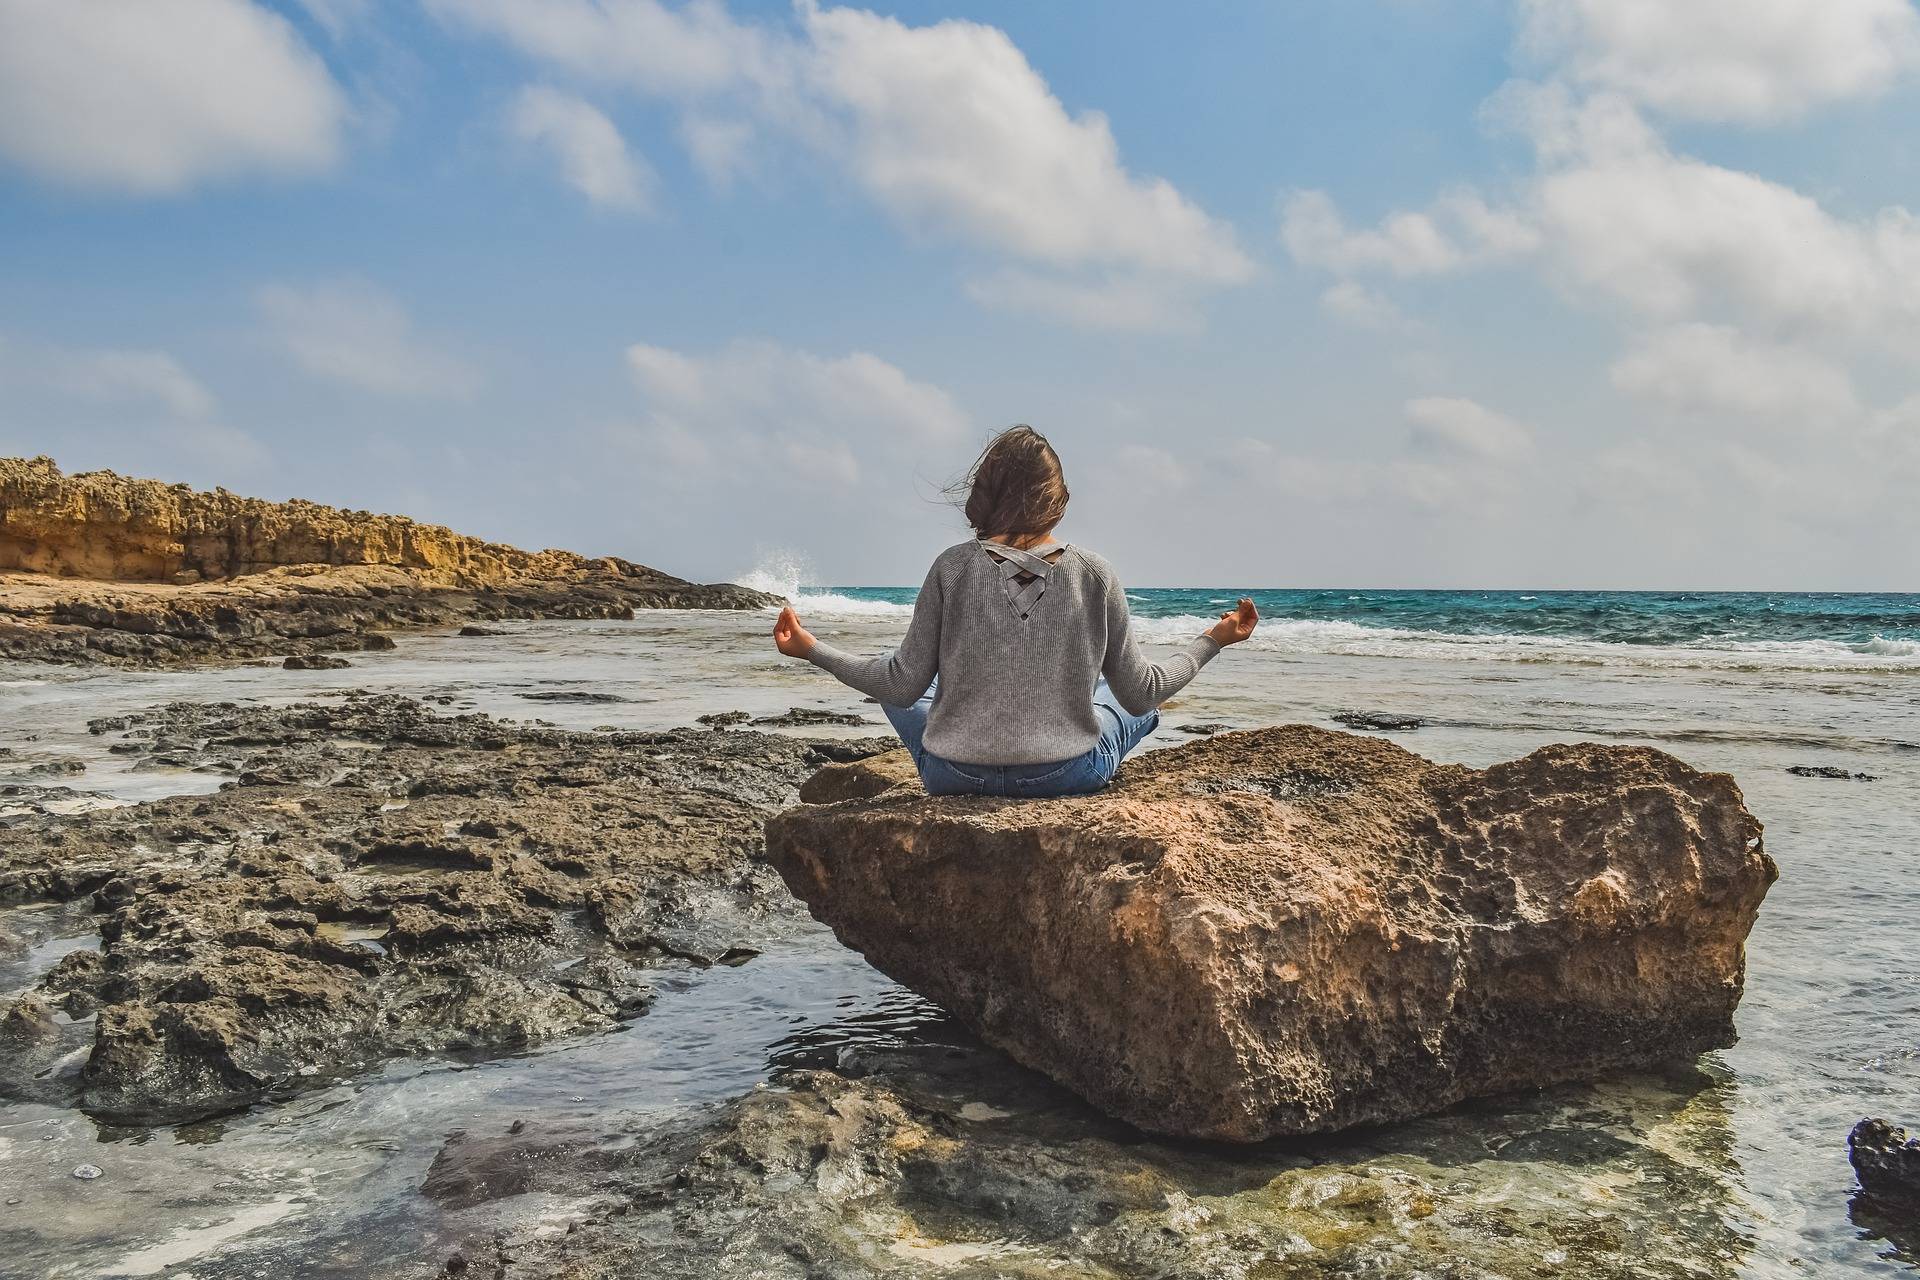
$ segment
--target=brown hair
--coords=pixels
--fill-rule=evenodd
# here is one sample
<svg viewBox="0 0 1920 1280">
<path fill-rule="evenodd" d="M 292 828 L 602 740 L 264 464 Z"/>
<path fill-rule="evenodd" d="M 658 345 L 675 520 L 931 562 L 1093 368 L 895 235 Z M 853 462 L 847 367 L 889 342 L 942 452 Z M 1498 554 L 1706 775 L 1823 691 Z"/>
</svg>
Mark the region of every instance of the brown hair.
<svg viewBox="0 0 1920 1280">
<path fill-rule="evenodd" d="M 999 432 L 989 442 L 963 481 L 949 490 L 957 498 L 964 492 L 963 510 L 977 537 L 1036 537 L 1046 534 L 1062 520 L 1070 497 L 1058 455 L 1044 436 L 1023 423 Z"/>
</svg>

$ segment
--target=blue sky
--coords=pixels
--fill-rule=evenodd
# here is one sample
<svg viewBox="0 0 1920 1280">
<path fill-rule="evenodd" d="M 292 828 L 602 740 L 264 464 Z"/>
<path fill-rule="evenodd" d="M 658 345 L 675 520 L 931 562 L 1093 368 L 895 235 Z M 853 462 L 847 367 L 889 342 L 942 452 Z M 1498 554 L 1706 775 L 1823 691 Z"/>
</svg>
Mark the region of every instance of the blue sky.
<svg viewBox="0 0 1920 1280">
<path fill-rule="evenodd" d="M 699 578 L 735 577 L 778 553 L 804 556 L 825 583 L 910 583 L 962 526 L 933 496 L 995 427 L 1027 420 L 1056 440 L 1076 495 L 1064 536 L 1103 549 L 1136 584 L 1920 589 L 1920 222 L 1920 161 L 1909 125 L 1920 102 L 1920 14 L 1909 0 L 1305 0 L 1284 4 L 670 4 L 647 0 L 0 0 L 0 450 L 256 493 L 404 512 L 507 541 L 623 555 Z"/>
</svg>

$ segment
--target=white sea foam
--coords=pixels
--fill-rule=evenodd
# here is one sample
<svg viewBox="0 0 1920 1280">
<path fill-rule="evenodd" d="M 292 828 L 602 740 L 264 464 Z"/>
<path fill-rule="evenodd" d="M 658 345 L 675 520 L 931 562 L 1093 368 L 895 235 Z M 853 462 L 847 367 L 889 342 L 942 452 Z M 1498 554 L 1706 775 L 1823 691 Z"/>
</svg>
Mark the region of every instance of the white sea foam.
<svg viewBox="0 0 1920 1280">
<path fill-rule="evenodd" d="M 1820 640 L 1788 641 L 1704 641 L 1689 645 L 1634 645 L 1562 636 L 1433 632 L 1363 625 L 1344 621 L 1267 619 L 1246 643 L 1247 648 L 1287 654 L 1572 663 L 1616 667 L 1806 671 L 1920 671 L 1920 642 L 1877 637 L 1859 645 Z M 1193 615 L 1153 618 L 1135 616 L 1135 634 L 1148 644 L 1180 644 L 1211 625 L 1214 619 Z"/>
<path fill-rule="evenodd" d="M 817 585 L 817 575 L 810 561 L 804 554 L 782 549 L 767 555 L 751 570 L 736 579 L 737 584 L 779 596 L 786 600 L 806 617 L 823 618 L 910 617 L 913 605 L 846 596 Z"/>
</svg>

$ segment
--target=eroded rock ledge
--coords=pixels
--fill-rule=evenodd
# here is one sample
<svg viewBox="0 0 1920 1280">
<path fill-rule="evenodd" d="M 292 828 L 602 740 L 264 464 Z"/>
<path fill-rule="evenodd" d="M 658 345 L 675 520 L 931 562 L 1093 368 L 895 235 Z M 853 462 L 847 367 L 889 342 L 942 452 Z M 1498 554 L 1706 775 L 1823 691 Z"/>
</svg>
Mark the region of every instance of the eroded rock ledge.
<svg viewBox="0 0 1920 1280">
<path fill-rule="evenodd" d="M 1116 1115 L 1154 1133 L 1244 1141 L 1424 1115 L 1466 1098 L 1678 1061 L 1730 1043 L 1744 972 L 1744 942 L 1776 869 L 1734 782 L 1645 747 L 1556 745 L 1483 771 L 1435 764 L 1387 742 L 1298 725 L 1218 737 L 1140 757 L 1106 794 L 1047 801 L 927 799 L 891 758 L 825 770 L 801 791 L 806 803 L 769 820 L 769 855 L 794 893 L 878 968 L 943 1006 L 985 1039 Z"/>
<path fill-rule="evenodd" d="M 17 998 L 0 998 L 0 1098 L 77 1104 L 105 1119 L 153 1124 L 217 1112 L 404 1056 L 451 1051 L 477 1057 L 616 1026 L 645 1011 L 655 964 L 710 964 L 749 955 L 799 913 L 763 860 L 757 828 L 819 764 L 876 750 L 875 740 L 816 742 L 752 732 L 581 733 L 437 711 L 407 697 L 360 695 L 288 707 L 182 704 L 91 725 L 139 767 L 207 768 L 239 778 L 222 791 L 73 814 L 51 787 L 0 791 L 0 958 L 12 924 L 88 935 Z M 58 908 L 27 913 L 3 908 L 52 903 Z"/>
<path fill-rule="evenodd" d="M 565 551 L 528 552 L 402 517 L 348 511 L 300 500 L 280 503 L 99 472 L 64 476 L 50 459 L 0 459 L 0 657 L 152 665 L 186 660 L 384 647 L 382 630 L 453 625 L 481 618 L 624 618 L 641 608 L 755 608 L 779 602 L 767 594 L 729 584 L 699 585 L 620 558 L 589 558 Z"/>
</svg>

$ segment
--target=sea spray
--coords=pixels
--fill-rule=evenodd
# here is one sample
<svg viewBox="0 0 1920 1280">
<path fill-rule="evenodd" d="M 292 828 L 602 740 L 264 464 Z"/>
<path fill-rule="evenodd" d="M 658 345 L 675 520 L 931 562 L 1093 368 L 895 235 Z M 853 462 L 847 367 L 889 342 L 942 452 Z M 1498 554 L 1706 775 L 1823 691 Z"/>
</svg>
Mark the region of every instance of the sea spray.
<svg viewBox="0 0 1920 1280">
<path fill-rule="evenodd" d="M 803 552 L 779 548 L 762 556 L 754 568 L 736 579 L 737 584 L 777 595 L 791 603 L 803 616 L 819 619 L 898 616 L 904 620 L 912 614 L 913 589 L 860 589 L 860 595 L 851 595 L 820 585 L 811 561 Z"/>
</svg>

